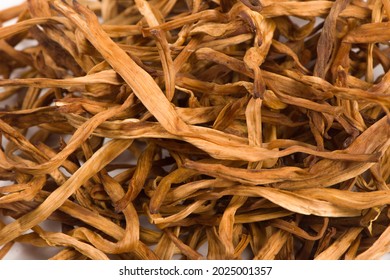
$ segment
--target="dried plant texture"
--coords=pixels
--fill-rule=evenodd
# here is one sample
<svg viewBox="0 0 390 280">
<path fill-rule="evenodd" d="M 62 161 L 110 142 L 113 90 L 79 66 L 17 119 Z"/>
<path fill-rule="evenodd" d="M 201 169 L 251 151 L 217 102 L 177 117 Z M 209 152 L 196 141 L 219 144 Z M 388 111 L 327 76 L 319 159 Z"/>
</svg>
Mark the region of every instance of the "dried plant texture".
<svg viewBox="0 0 390 280">
<path fill-rule="evenodd" d="M 372 0 L 298 1 L 250 0 L 143 0 L 113 1 L 29 0 L 23 4 L 0 12 L 0 216 L 12 218 L 0 223 L 0 257 L 4 259 L 18 242 L 35 246 L 37 251 L 47 247 L 56 247 L 58 251 L 51 259 L 376 259 L 390 252 L 390 6 L 388 1 Z M 46 230 L 42 223 L 51 220 L 61 225 L 58 232 Z"/>
</svg>

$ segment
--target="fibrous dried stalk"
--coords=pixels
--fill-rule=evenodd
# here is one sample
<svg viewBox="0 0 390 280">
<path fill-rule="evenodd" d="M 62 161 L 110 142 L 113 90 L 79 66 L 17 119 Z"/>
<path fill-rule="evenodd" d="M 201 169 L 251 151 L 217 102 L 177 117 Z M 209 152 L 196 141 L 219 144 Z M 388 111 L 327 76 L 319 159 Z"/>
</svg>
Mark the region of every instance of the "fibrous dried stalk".
<svg viewBox="0 0 390 280">
<path fill-rule="evenodd" d="M 15 23 L 0 26 L 0 216 L 11 216 L 14 221 L 0 224 L 0 258 L 5 257 L 17 242 L 37 247 L 58 247 L 59 251 L 51 259 L 367 259 L 377 259 L 389 252 L 390 158 L 390 48 L 389 1 L 338 0 L 334 1 L 188 1 L 162 0 L 108 1 L 29 0 L 23 4 L 0 12 L 0 23 L 17 18 Z M 48 220 L 59 222 L 63 230 L 56 232 L 45 230 L 38 224 Z"/>
</svg>

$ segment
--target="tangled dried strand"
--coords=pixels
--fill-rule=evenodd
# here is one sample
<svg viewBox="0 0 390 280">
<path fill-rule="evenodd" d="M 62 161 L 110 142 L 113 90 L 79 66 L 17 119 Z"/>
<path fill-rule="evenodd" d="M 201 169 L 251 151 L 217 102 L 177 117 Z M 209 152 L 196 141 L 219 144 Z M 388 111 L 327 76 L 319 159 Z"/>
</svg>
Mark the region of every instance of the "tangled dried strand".
<svg viewBox="0 0 390 280">
<path fill-rule="evenodd" d="M 9 223 L 0 222 L 0 257 L 4 258 L 16 242 L 41 247 L 58 247 L 59 251 L 51 259 L 359 259 L 378 259 L 390 251 L 390 122 L 388 118 L 390 103 L 390 6 L 387 0 L 284 1 L 264 0 L 149 0 L 112 0 L 90 1 L 28 0 L 27 2 L 0 12 L 0 23 L 17 18 L 17 22 L 0 28 L 0 179 L 4 181 L 0 189 L 0 214 L 15 219 Z M 45 230 L 40 224 L 48 220 L 56 221 L 62 226 L 59 232 Z"/>
</svg>

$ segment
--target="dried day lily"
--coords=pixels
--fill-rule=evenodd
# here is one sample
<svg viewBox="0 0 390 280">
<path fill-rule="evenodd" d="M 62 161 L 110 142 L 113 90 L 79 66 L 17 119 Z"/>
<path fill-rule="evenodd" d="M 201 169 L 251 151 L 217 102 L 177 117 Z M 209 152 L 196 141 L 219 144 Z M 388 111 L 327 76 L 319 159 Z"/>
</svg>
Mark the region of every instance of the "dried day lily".
<svg viewBox="0 0 390 280">
<path fill-rule="evenodd" d="M 0 217 L 10 217 L 0 221 L 0 257 L 5 258 L 17 243 L 34 245 L 38 253 L 42 248 L 57 247 L 52 259 L 377 259 L 390 252 L 390 86 L 390 4 L 384 0 L 291 1 L 261 0 L 149 0 L 28 0 L 22 4 L 0 12 Z M 58 231 L 48 230 L 41 223 L 54 220 L 60 227 Z"/>
</svg>

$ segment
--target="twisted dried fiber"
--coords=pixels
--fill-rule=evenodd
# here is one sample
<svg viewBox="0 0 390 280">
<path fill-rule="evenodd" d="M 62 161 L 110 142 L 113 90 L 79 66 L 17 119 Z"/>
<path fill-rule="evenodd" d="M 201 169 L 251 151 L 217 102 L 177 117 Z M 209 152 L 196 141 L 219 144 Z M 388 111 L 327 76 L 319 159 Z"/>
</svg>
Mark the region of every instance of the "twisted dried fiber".
<svg viewBox="0 0 390 280">
<path fill-rule="evenodd" d="M 286 1 L 262 0 L 131 0 L 127 1 L 109 0 L 29 0 L 22 4 L 0 12 L 0 181 L 0 217 L 12 217 L 0 223 L 0 257 L 5 258 L 17 243 L 33 245 L 39 253 L 42 248 L 55 247 L 59 250 L 50 259 L 377 259 L 390 252 L 390 98 L 390 4 L 385 0 Z M 60 231 L 49 231 L 40 225 L 46 221 L 54 221 L 62 227 Z"/>
</svg>

